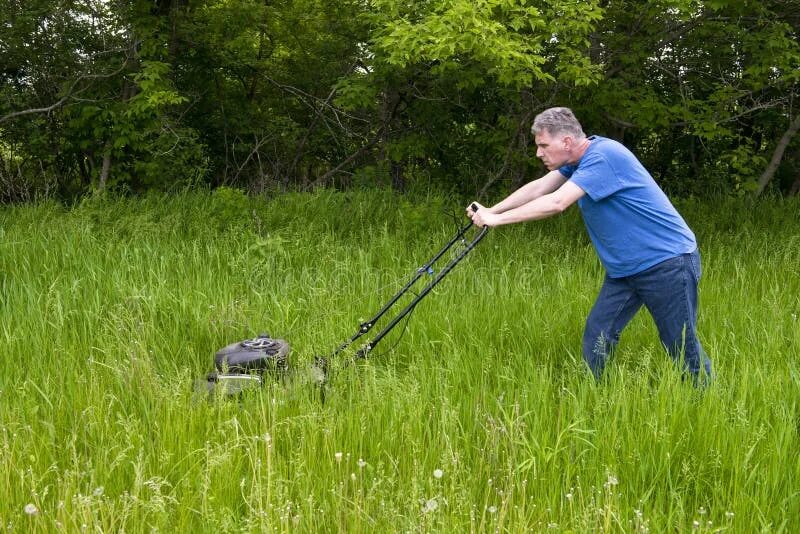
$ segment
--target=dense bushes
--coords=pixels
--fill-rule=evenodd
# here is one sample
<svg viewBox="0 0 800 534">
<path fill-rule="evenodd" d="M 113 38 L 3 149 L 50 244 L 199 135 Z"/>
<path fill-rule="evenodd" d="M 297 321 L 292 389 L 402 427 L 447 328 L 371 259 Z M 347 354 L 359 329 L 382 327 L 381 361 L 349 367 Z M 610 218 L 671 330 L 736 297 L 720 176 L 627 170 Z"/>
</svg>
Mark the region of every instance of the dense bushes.
<svg viewBox="0 0 800 534">
<path fill-rule="evenodd" d="M 552 104 L 573 106 L 589 132 L 620 139 L 633 149 L 664 187 L 678 196 L 742 195 L 768 187 L 781 194 L 800 191 L 799 118 L 792 104 L 798 93 L 800 55 L 797 40 L 800 12 L 783 1 L 676 0 L 610 2 L 465 0 L 425 2 L 314 0 L 268 2 L 241 0 L 95 2 L 87 0 L 0 0 L 8 22 L 0 28 L 0 203 L 57 195 L 67 199 L 107 188 L 121 192 L 174 191 L 189 187 L 226 185 L 254 191 L 389 186 L 400 191 L 430 187 L 472 195 L 512 189 L 543 170 L 531 152 L 530 124 L 535 113 Z"/>
</svg>

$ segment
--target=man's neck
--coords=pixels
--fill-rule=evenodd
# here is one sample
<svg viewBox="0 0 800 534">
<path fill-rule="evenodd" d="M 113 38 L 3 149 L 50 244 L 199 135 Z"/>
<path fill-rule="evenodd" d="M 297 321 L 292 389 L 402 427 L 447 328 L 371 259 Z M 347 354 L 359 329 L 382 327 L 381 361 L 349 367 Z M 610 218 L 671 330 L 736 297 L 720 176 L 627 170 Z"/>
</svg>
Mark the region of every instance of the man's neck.
<svg viewBox="0 0 800 534">
<path fill-rule="evenodd" d="M 588 137 L 585 137 L 581 140 L 580 140 L 574 150 L 574 154 L 573 159 L 568 163 L 573 164 L 577 164 L 581 159 L 590 145 L 591 141 Z"/>
</svg>

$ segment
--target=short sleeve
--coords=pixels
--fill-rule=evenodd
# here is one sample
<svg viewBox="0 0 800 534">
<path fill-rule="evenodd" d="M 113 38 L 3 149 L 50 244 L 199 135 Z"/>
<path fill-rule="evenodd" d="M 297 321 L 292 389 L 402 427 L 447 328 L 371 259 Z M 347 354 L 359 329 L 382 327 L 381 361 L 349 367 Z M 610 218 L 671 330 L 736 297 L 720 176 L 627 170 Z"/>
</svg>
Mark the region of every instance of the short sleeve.
<svg viewBox="0 0 800 534">
<path fill-rule="evenodd" d="M 567 175 L 563 169 L 559 171 L 575 184 L 585 191 L 592 200 L 599 201 L 624 188 L 624 183 L 619 178 L 612 167 L 602 155 L 596 152 L 591 152 L 584 155 L 578 166 Z"/>
<path fill-rule="evenodd" d="M 561 174 L 567 179 L 571 178 L 572 175 L 577 167 L 576 165 L 566 165 L 559 168 L 558 171 Z"/>
</svg>

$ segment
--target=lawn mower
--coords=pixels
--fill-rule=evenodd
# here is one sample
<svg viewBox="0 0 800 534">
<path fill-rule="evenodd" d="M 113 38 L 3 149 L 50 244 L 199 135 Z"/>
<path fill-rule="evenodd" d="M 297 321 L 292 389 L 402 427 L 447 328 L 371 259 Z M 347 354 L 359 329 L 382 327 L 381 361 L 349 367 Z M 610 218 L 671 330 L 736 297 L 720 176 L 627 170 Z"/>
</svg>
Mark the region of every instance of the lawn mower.
<svg viewBox="0 0 800 534">
<path fill-rule="evenodd" d="M 373 328 L 418 281 L 426 275 L 432 278 L 412 300 L 384 326 L 382 330 L 357 350 L 351 361 L 367 357 L 392 329 L 411 313 L 419 303 L 486 235 L 488 226 L 475 231 L 470 242 L 464 237 L 474 225 L 471 221 L 458 230 L 455 236 L 425 264 L 417 269 L 408 282 L 370 319 L 360 324 L 356 332 L 348 339 L 342 343 L 327 357 L 315 356 L 310 373 L 316 382 L 323 383 L 328 379 L 329 363 Z M 282 377 L 290 370 L 289 361 L 290 346 L 284 339 L 274 338 L 263 332 L 256 337 L 230 344 L 217 351 L 214 358 L 215 370 L 197 383 L 197 389 L 213 392 L 219 390 L 226 395 L 235 395 L 246 390 L 263 386 L 268 376 Z M 437 274 L 433 265 L 459 242 L 464 247 L 446 263 Z M 477 211 L 477 206 L 473 203 L 472 210 Z"/>
</svg>

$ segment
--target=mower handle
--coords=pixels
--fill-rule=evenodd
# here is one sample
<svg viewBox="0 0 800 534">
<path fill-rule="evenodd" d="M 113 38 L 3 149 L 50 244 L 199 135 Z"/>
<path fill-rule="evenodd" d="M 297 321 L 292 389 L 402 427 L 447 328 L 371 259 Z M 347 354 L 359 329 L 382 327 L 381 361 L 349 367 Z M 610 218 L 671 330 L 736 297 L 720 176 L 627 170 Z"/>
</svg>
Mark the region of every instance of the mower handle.
<svg viewBox="0 0 800 534">
<path fill-rule="evenodd" d="M 483 226 L 474 238 L 468 244 L 464 240 L 464 236 L 475 224 L 471 221 L 462 227 L 450 241 L 423 266 L 418 269 L 410 280 L 370 319 L 362 323 L 357 331 L 348 340 L 344 342 L 329 356 L 331 360 L 359 338 L 369 332 L 378 320 L 393 307 L 398 300 L 425 274 L 433 275 L 432 266 L 459 241 L 466 245 L 464 249 L 444 267 L 422 291 L 366 346 L 358 351 L 358 357 L 363 357 L 404 317 L 441 281 L 466 254 L 470 252 L 485 235 L 489 231 L 489 226 Z M 473 202 L 470 207 L 474 212 L 478 212 L 478 205 Z"/>
</svg>

